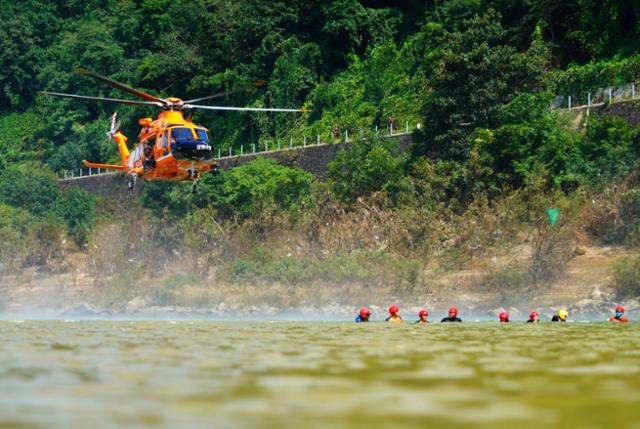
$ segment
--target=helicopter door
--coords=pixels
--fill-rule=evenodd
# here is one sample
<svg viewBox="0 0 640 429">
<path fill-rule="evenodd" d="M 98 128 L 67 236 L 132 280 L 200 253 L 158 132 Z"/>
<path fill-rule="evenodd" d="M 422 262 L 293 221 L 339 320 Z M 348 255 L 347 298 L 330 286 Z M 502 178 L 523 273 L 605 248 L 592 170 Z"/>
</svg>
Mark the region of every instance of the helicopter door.
<svg viewBox="0 0 640 429">
<path fill-rule="evenodd" d="M 138 143 L 132 153 L 130 154 L 129 161 L 129 167 L 131 170 L 137 167 L 140 167 L 142 163 L 143 149 L 143 143 Z"/>
<path fill-rule="evenodd" d="M 169 130 L 166 130 L 165 132 L 158 136 L 158 139 L 155 150 L 155 157 L 156 161 L 160 160 L 160 159 L 169 154 Z"/>
</svg>

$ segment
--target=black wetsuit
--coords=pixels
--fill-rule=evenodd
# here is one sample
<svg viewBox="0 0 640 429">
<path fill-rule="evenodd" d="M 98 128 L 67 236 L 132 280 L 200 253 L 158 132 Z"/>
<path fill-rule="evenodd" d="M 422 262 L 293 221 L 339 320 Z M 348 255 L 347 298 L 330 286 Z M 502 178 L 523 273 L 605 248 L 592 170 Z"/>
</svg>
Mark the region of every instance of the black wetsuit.
<svg viewBox="0 0 640 429">
<path fill-rule="evenodd" d="M 525 322 L 528 323 L 537 323 L 541 321 L 538 319 L 529 319 Z"/>
<path fill-rule="evenodd" d="M 446 317 L 441 320 L 441 323 L 448 322 L 462 322 L 462 320 L 460 318 L 456 317 Z"/>
<path fill-rule="evenodd" d="M 551 322 L 566 322 L 566 320 L 561 319 L 558 315 L 554 315 L 551 320 Z"/>
</svg>

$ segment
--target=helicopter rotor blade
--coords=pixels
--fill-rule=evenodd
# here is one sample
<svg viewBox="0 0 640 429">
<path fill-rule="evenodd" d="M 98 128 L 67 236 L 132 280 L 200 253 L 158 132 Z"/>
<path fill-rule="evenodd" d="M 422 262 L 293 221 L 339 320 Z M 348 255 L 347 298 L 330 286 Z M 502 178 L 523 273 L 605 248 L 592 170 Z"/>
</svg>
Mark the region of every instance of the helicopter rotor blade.
<svg viewBox="0 0 640 429">
<path fill-rule="evenodd" d="M 185 104 L 181 107 L 184 109 L 201 109 L 223 111 L 249 111 L 272 112 L 287 112 L 302 113 L 309 112 L 312 110 L 306 109 L 296 109 L 274 108 L 263 108 L 241 107 L 217 106 L 194 105 L 192 104 Z"/>
<path fill-rule="evenodd" d="M 236 93 L 250 90 L 259 87 L 266 85 L 268 81 L 262 80 L 258 80 L 252 84 L 222 92 L 207 96 L 190 100 L 185 101 L 185 103 L 194 103 L 212 99 L 222 97 Z"/>
<path fill-rule="evenodd" d="M 159 107 L 165 107 L 161 102 L 141 101 L 133 100 L 117 99 L 101 97 L 89 96 L 61 93 L 45 91 L 39 92 L 44 95 L 72 98 L 77 99 L 97 101 L 111 103 L 117 103 L 133 105 L 149 105 Z"/>
<path fill-rule="evenodd" d="M 106 84 L 143 99 L 164 104 L 167 104 L 166 100 L 156 97 L 142 91 L 121 83 L 102 75 L 96 73 L 84 68 L 76 68 L 75 71 L 80 74 L 87 75 L 95 80 L 100 81 Z"/>
</svg>

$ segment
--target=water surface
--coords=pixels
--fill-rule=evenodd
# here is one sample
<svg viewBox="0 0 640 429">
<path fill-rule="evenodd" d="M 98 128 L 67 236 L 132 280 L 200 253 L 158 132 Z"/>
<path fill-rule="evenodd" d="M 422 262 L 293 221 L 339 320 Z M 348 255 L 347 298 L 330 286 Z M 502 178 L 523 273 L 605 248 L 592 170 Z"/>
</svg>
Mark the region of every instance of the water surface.
<svg viewBox="0 0 640 429">
<path fill-rule="evenodd" d="M 111 428 L 132 427 L 155 428 L 306 428 L 446 427 L 477 428 L 505 425 L 520 428 L 640 428 L 640 325 L 577 324 L 501 325 L 488 323 L 453 325 L 406 325 L 294 322 L 210 322 L 202 321 L 96 322 L 22 322 L 0 322 L 0 428 Z"/>
</svg>

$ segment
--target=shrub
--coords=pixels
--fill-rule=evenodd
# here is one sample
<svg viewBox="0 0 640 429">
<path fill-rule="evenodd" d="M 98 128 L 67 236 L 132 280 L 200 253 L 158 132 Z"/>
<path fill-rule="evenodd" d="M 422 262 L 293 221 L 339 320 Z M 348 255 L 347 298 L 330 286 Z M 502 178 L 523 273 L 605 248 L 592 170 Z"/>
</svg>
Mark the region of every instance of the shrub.
<svg viewBox="0 0 640 429">
<path fill-rule="evenodd" d="M 40 169 L 11 167 L 0 172 L 0 202 L 27 210 L 32 214 L 37 215 L 42 215 L 51 210 L 60 196 L 60 191 L 54 177 L 45 173 Z"/>
<path fill-rule="evenodd" d="M 78 188 L 70 188 L 62 197 L 58 202 L 57 207 L 58 212 L 62 218 L 66 220 L 68 232 L 78 245 L 86 243 L 90 236 L 96 216 L 95 205 L 95 197 L 88 192 Z"/>
<path fill-rule="evenodd" d="M 275 160 L 261 157 L 239 167 L 224 171 L 218 177 L 206 179 L 202 184 L 198 204 L 205 204 L 210 201 L 223 216 L 241 219 L 264 216 L 266 214 L 286 214 L 293 215 L 303 208 L 310 200 L 312 187 L 314 180 L 312 175 L 300 169 L 288 167 L 278 164 Z"/>
<path fill-rule="evenodd" d="M 613 286 L 617 295 L 620 299 L 633 298 L 640 296 L 640 257 L 636 257 L 634 258 L 628 258 L 618 261 L 614 264 L 614 282 Z"/>
<path fill-rule="evenodd" d="M 531 273 L 527 267 L 519 264 L 511 263 L 505 267 L 488 275 L 484 280 L 482 286 L 490 292 L 495 293 L 501 305 L 511 305 L 526 299 L 530 296 L 535 286 Z"/>
<path fill-rule="evenodd" d="M 329 163 L 329 185 L 333 193 L 341 200 L 346 203 L 352 203 L 359 197 L 366 196 L 379 191 L 385 191 L 393 195 L 398 191 L 404 175 L 407 159 L 407 155 L 394 155 L 397 151 L 397 143 L 370 135 L 366 139 L 362 139 L 356 142 L 348 149 L 341 149 L 334 160 Z"/>
<path fill-rule="evenodd" d="M 178 297 L 183 287 L 191 284 L 195 284 L 198 282 L 198 278 L 192 274 L 175 274 L 153 289 L 151 296 L 153 305 L 166 306 L 175 304 Z"/>
</svg>

